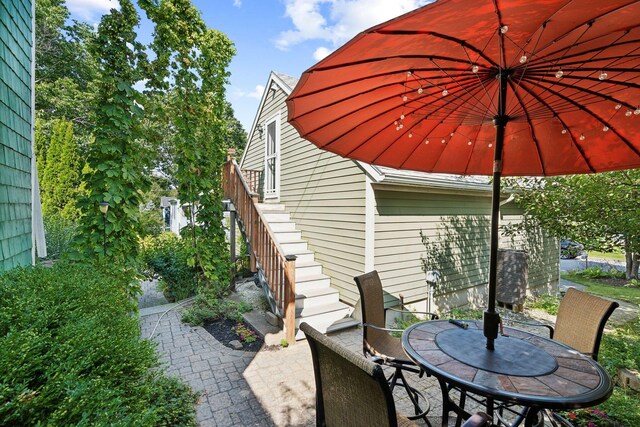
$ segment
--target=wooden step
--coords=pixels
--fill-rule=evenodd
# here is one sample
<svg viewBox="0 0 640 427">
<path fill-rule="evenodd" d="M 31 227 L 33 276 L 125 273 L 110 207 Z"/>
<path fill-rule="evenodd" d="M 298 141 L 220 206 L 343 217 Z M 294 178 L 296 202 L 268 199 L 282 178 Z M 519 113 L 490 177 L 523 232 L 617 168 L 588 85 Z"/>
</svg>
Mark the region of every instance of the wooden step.
<svg viewBox="0 0 640 427">
<path fill-rule="evenodd" d="M 318 306 L 300 310 L 295 310 L 301 314 L 296 317 L 296 340 L 304 339 L 304 335 L 299 329 L 299 325 L 304 321 L 316 329 L 323 333 L 330 331 L 332 327 L 336 328 L 341 327 L 336 325 L 344 322 L 348 325 L 355 326 L 353 322 L 349 321 L 353 308 L 341 302 Z"/>
<path fill-rule="evenodd" d="M 310 290 L 319 289 L 330 287 L 330 278 L 322 273 L 317 275 L 313 275 L 301 277 L 302 278 L 296 280 L 296 293 L 302 293 L 310 291 Z"/>
<path fill-rule="evenodd" d="M 305 322 L 312 324 L 324 324 L 328 325 L 343 318 L 350 316 L 353 308 L 341 302 L 334 302 L 332 303 L 309 307 L 301 308 L 296 308 L 296 328 L 298 328 L 300 323 Z"/>
<path fill-rule="evenodd" d="M 291 220 L 290 219 L 290 215 L 288 212 L 282 211 L 262 211 L 263 216 L 267 222 L 277 221 L 282 222 Z"/>
<path fill-rule="evenodd" d="M 314 276 L 322 274 L 322 265 L 314 261 L 312 262 L 307 262 L 301 261 L 296 260 L 295 269 L 295 276 L 296 282 L 305 277 L 310 276 Z"/>
<path fill-rule="evenodd" d="M 281 244 L 287 242 L 301 241 L 301 232 L 293 230 L 294 231 L 274 231 L 273 228 L 275 239 Z"/>
<path fill-rule="evenodd" d="M 296 309 L 302 309 L 330 304 L 332 303 L 339 302 L 339 293 L 336 289 L 330 288 L 315 289 L 309 290 L 302 293 L 296 293 Z"/>
<path fill-rule="evenodd" d="M 304 240 L 298 240 L 294 241 L 280 243 L 280 246 L 286 255 L 293 254 L 299 251 L 306 251 L 308 248 L 307 242 Z"/>
<path fill-rule="evenodd" d="M 269 224 L 270 229 L 275 233 L 277 232 L 292 231 L 296 231 L 296 226 L 294 222 L 292 221 L 270 221 Z"/>
<path fill-rule="evenodd" d="M 261 211 L 266 211 L 264 210 L 271 211 L 284 211 L 285 209 L 285 205 L 280 203 L 258 203 L 257 206 Z"/>
</svg>

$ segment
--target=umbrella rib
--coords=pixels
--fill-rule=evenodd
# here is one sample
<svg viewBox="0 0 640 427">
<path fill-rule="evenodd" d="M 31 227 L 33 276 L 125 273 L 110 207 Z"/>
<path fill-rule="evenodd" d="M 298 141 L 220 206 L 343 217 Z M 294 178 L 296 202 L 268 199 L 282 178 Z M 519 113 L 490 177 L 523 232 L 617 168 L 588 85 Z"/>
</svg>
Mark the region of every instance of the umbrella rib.
<svg viewBox="0 0 640 427">
<path fill-rule="evenodd" d="M 475 148 L 475 142 L 477 142 L 477 138 L 481 130 L 481 126 L 478 126 L 475 137 L 471 139 L 474 141 L 474 144 L 469 152 L 469 153 L 465 167 L 465 172 L 467 171 L 471 162 L 472 157 L 473 153 L 473 149 Z"/>
<path fill-rule="evenodd" d="M 338 83 L 322 87 L 322 88 L 300 95 L 294 96 L 297 98 L 302 98 L 320 93 L 346 85 L 353 83 L 360 82 L 380 77 L 389 76 L 401 73 L 405 73 L 407 69 L 387 72 L 367 75 L 366 77 L 356 78 Z M 432 56 L 415 55 L 411 56 L 407 55 L 398 56 L 379 59 L 371 62 L 383 61 L 394 58 L 406 59 L 409 58 L 413 59 L 420 58 L 432 58 Z M 456 59 L 443 57 L 438 57 L 438 59 L 455 62 L 465 63 Z M 416 68 L 415 71 L 431 71 L 430 69 Z M 344 64 L 339 67 L 334 68 L 340 68 L 358 64 Z M 364 61 L 359 63 L 365 63 Z M 398 84 L 397 82 L 392 84 Z"/>
<path fill-rule="evenodd" d="M 570 137 L 573 144 L 580 153 L 584 161 L 589 168 L 591 172 L 595 173 L 596 171 L 589 160 L 586 156 L 582 148 L 576 141 L 572 133 L 568 132 Z M 543 100 L 541 99 L 534 93 L 523 85 L 520 87 L 530 93 L 533 97 L 537 98 L 540 103 L 545 105 L 552 111 L 551 107 Z M 559 115 L 554 115 L 561 123 L 564 129 L 569 128 Z"/>
<path fill-rule="evenodd" d="M 458 44 L 464 48 L 468 48 L 476 53 L 485 60 L 489 63 L 494 66 L 498 65 L 489 57 L 484 54 L 484 52 L 478 49 L 474 46 L 461 39 L 447 35 L 431 31 L 413 30 L 377 30 L 373 32 L 376 33 L 386 35 L 429 35 L 438 38 L 454 42 Z"/>
<path fill-rule="evenodd" d="M 599 116 L 588 108 L 577 103 L 572 99 L 558 92 L 551 89 L 547 89 L 547 91 L 551 92 L 555 95 L 560 97 L 567 102 L 572 104 L 579 109 L 584 111 L 592 117 L 599 121 L 603 124 L 609 127 L 625 144 L 630 149 L 640 158 L 640 151 L 627 139 L 623 136 L 616 130 L 614 126 L 611 126 L 609 122 Z"/>
<path fill-rule="evenodd" d="M 500 63 L 498 69 L 506 69 L 506 59 L 504 45 L 504 35 L 501 31 L 504 25 L 502 21 L 502 17 L 499 8 L 497 4 L 497 0 L 493 0 L 494 12 L 497 16 L 498 24 L 497 30 L 499 47 Z"/>
<path fill-rule="evenodd" d="M 437 67 L 458 86 L 461 88 L 475 100 L 483 107 L 485 107 L 482 109 L 489 109 L 489 106 L 484 104 L 483 102 L 472 94 L 463 86 L 452 76 L 445 70 L 440 67 L 432 58 L 431 62 Z"/>
<path fill-rule="evenodd" d="M 593 23 L 599 19 L 616 12 L 627 7 L 634 3 L 629 3 L 624 5 L 619 6 L 614 9 L 601 14 L 597 17 L 593 17 L 586 21 L 584 21 L 569 29 L 556 39 L 552 40 L 546 45 L 541 48 L 542 51 L 549 47 L 561 40 L 562 38 L 566 37 L 571 33 L 576 30 L 585 25 L 589 25 L 590 28 Z M 594 40 L 595 39 L 591 39 L 586 41 L 587 42 Z M 567 3 L 567 5 L 572 2 L 574 1 Z M 600 37 L 606 36 L 606 34 Z M 552 53 L 557 53 L 557 51 Z M 546 20 L 549 21 L 550 19 Z"/>
<path fill-rule="evenodd" d="M 412 125 L 412 127 L 408 129 L 397 137 L 394 141 L 390 142 L 389 145 L 372 161 L 375 162 L 382 156 L 403 136 L 408 132 L 413 130 L 421 122 L 419 121 Z M 401 163 L 400 167 L 403 167 L 407 160 L 410 159 L 417 149 L 420 146 L 421 142 L 417 142 L 416 146 L 408 156 Z M 430 131 L 426 133 L 426 137 L 428 137 L 430 133 L 439 124 L 445 120 L 443 119 L 439 121 L 436 121 L 436 125 L 432 127 Z M 347 156 L 352 153 L 360 147 L 360 145 L 353 149 Z M 455 110 L 454 108 L 447 117 L 450 117 Z M 437 110 L 444 109 L 445 105 L 443 105 Z M 416 110 L 410 112 L 410 114 L 415 112 Z M 341 135 L 341 137 L 345 135 Z"/>
<path fill-rule="evenodd" d="M 497 112 L 497 107 L 485 86 L 483 80 L 477 72 L 473 74 L 475 74 L 487 97 L 490 100 L 492 109 Z M 472 67 L 474 63 L 471 59 L 466 49 L 463 46 L 463 50 L 469 61 Z M 487 43 L 483 49 L 484 50 L 488 46 L 489 42 L 493 37 L 491 37 L 487 42 Z"/>
<path fill-rule="evenodd" d="M 632 40 L 622 41 L 623 42 L 617 41 L 613 43 L 609 43 L 605 46 L 602 46 L 595 48 L 588 49 L 584 51 L 573 53 L 569 55 L 564 55 L 559 59 L 568 59 L 573 58 L 591 53 L 599 53 L 606 49 L 614 48 L 638 43 L 640 40 L 636 39 Z M 537 66 L 540 63 L 547 63 L 552 62 L 556 59 L 546 59 L 556 54 L 564 51 L 562 50 L 555 50 L 557 51 L 550 52 L 544 55 L 537 56 L 532 62 L 534 62 L 533 67 Z M 571 47 L 577 47 L 603 37 L 611 35 L 609 34 L 596 38 L 584 41 Z M 627 31 L 618 38 L 619 41 L 623 37 L 629 33 Z"/>
<path fill-rule="evenodd" d="M 536 135 L 534 126 L 528 112 L 526 108 L 523 107 L 523 112 L 526 117 L 527 122 L 530 128 L 531 136 L 534 142 L 540 167 L 543 172 L 543 175 L 546 175 L 546 172 L 544 164 L 542 160 L 542 155 L 540 149 L 539 142 Z M 520 95 L 516 89 L 521 86 L 519 81 L 517 85 L 512 84 L 514 83 L 510 81 L 508 82 L 511 87 L 515 97 L 522 106 L 522 101 Z"/>
<path fill-rule="evenodd" d="M 582 87 L 575 85 L 566 84 L 559 81 L 552 81 L 543 78 L 537 81 L 538 83 L 542 82 L 547 83 L 552 83 L 553 85 L 562 87 L 564 89 L 574 89 L 581 92 L 598 97 L 598 98 L 608 100 L 616 103 L 620 103 L 632 109 L 632 106 L 625 102 L 603 93 L 592 90 L 590 88 Z M 631 87 L 636 88 L 640 88 L 640 85 L 631 83 L 623 82 L 619 81 L 607 80 L 606 83 L 613 84 L 627 88 Z M 594 81 L 598 83 L 604 83 L 596 79 L 583 79 L 585 80 Z M 547 88 L 548 91 L 551 88 Z"/>
</svg>

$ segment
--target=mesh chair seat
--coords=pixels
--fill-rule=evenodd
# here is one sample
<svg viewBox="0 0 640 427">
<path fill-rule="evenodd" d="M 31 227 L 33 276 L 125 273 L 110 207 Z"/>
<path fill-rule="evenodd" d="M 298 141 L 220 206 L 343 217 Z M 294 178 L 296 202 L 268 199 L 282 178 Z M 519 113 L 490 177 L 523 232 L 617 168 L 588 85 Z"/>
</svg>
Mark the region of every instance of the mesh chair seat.
<svg viewBox="0 0 640 427">
<path fill-rule="evenodd" d="M 415 364 L 410 360 L 408 359 L 402 348 L 401 340 L 387 333 L 384 333 L 378 337 L 375 341 L 367 341 L 367 352 L 373 356 L 380 357 L 386 362 L 395 362 L 409 364 Z M 375 342 L 375 347 L 371 342 Z"/>
</svg>

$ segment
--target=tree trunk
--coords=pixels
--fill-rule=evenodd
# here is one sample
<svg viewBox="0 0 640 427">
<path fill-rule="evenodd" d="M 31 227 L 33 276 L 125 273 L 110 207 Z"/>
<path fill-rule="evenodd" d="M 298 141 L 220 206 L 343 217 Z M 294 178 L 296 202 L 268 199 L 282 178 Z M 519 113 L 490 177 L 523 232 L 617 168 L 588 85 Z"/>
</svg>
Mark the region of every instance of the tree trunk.
<svg viewBox="0 0 640 427">
<path fill-rule="evenodd" d="M 625 253 L 626 269 L 625 276 L 626 280 L 638 279 L 638 269 L 640 262 L 640 255 L 636 252 L 631 249 L 632 245 L 628 236 L 625 236 Z"/>
</svg>

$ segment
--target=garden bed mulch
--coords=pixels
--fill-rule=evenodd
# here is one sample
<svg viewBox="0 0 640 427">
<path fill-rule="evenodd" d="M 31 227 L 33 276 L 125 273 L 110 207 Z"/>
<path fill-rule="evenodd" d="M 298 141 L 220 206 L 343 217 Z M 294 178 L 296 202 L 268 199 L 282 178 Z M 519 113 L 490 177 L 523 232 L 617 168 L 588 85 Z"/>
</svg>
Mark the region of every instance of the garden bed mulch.
<svg viewBox="0 0 640 427">
<path fill-rule="evenodd" d="M 242 342 L 243 347 L 242 351 L 258 352 L 264 344 L 264 338 L 258 333 L 256 333 L 256 341 L 249 343 L 243 342 L 233 329 L 238 323 L 228 319 L 219 319 L 206 322 L 203 326 L 206 331 L 222 344 L 229 348 L 234 349 L 229 343 L 235 340 Z"/>
</svg>

